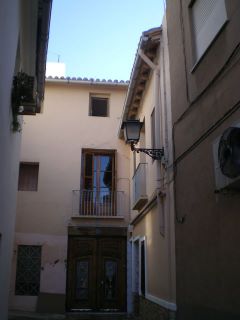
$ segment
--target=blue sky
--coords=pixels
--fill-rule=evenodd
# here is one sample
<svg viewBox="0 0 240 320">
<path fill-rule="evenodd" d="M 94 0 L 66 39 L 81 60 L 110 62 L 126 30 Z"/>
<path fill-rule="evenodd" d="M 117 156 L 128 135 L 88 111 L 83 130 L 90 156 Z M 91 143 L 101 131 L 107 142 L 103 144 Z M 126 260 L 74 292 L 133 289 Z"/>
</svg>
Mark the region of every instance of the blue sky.
<svg viewBox="0 0 240 320">
<path fill-rule="evenodd" d="M 164 10 L 164 0 L 53 0 L 50 34 L 50 38 L 48 48 L 48 62 L 58 62 L 58 54 L 60 57 L 60 62 L 66 63 L 66 76 L 75 77 L 86 77 L 91 78 L 127 80 L 129 79 L 138 43 L 142 32 L 154 27 L 160 26 Z"/>
</svg>

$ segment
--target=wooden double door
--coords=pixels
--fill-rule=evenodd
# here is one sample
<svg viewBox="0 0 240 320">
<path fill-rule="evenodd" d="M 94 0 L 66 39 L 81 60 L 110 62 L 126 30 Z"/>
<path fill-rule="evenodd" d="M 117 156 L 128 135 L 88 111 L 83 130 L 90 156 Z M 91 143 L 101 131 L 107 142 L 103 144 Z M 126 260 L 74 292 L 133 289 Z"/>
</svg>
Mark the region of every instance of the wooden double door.
<svg viewBox="0 0 240 320">
<path fill-rule="evenodd" d="M 67 284 L 67 306 L 68 310 L 97 311 L 125 311 L 126 301 L 126 240 L 121 237 L 70 237 L 68 245 L 68 261 Z"/>
</svg>

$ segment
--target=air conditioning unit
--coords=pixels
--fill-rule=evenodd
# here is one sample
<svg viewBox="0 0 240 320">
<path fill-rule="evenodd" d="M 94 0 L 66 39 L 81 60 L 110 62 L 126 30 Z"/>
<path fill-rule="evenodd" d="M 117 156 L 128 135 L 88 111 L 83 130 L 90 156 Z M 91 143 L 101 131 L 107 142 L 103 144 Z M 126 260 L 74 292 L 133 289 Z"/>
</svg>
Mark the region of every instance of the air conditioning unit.
<svg viewBox="0 0 240 320">
<path fill-rule="evenodd" d="M 13 81 L 12 98 L 12 105 L 15 113 L 20 114 L 36 114 L 38 99 L 38 97 L 36 91 L 36 81 L 34 76 L 30 76 L 24 72 L 20 72 L 14 77 Z"/>
<path fill-rule="evenodd" d="M 240 190 L 240 122 L 228 128 L 214 141 L 213 146 L 213 151 L 215 171 L 215 175 L 216 191 L 229 190 Z"/>
</svg>

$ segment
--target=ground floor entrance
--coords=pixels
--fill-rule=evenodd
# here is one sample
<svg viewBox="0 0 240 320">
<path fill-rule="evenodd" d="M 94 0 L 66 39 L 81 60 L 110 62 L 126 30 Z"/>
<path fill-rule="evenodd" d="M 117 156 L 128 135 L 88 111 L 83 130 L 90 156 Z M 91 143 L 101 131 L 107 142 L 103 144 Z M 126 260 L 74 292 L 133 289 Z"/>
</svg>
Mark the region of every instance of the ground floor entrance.
<svg viewBox="0 0 240 320">
<path fill-rule="evenodd" d="M 78 228 L 78 230 L 69 235 L 68 243 L 67 284 L 67 309 L 73 311 L 125 311 L 126 309 L 126 237 L 122 235 L 122 231 L 117 228 Z"/>
</svg>

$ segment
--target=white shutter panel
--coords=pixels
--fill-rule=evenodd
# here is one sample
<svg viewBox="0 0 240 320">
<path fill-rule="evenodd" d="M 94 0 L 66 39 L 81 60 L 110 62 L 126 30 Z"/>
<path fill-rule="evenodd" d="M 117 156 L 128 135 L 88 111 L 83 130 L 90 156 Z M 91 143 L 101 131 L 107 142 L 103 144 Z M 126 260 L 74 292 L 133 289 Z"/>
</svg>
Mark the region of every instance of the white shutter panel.
<svg viewBox="0 0 240 320">
<path fill-rule="evenodd" d="M 195 39 L 195 46 L 196 60 L 198 60 L 203 54 L 212 42 L 224 24 L 227 20 L 227 16 L 225 4 L 225 0 L 196 0 L 193 5 L 192 10 L 192 15 L 193 31 Z"/>
</svg>

